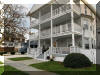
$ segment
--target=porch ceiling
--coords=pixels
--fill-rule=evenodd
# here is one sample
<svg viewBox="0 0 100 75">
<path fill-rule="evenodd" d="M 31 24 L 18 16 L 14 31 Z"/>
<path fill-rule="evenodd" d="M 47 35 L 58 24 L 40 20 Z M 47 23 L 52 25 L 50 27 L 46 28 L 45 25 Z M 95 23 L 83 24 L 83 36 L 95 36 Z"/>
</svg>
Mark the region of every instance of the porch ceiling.
<svg viewBox="0 0 100 75">
<path fill-rule="evenodd" d="M 60 39 L 67 38 L 71 38 L 73 36 L 70 34 L 68 35 L 66 35 L 57 37 L 53 37 L 55 40 L 55 38 Z"/>
<path fill-rule="evenodd" d="M 65 21 L 66 22 L 70 22 L 71 20 L 71 13 L 67 13 L 67 14 L 61 16 L 54 19 L 53 20 L 53 24 L 55 25 L 61 23 Z"/>
</svg>

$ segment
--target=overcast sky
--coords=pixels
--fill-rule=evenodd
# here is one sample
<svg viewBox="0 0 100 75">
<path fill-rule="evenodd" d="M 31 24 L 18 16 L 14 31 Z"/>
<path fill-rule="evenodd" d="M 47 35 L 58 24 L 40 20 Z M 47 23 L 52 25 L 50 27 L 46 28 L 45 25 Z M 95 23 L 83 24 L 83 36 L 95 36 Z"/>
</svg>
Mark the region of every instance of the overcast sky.
<svg viewBox="0 0 100 75">
<path fill-rule="evenodd" d="M 43 4 L 48 2 L 49 1 L 51 0 L 0 0 L 1 1 L 8 4 L 14 3 L 12 4 Z M 95 4 L 99 1 L 100 1 L 100 0 L 85 0 L 92 4 L 96 3 Z"/>
</svg>

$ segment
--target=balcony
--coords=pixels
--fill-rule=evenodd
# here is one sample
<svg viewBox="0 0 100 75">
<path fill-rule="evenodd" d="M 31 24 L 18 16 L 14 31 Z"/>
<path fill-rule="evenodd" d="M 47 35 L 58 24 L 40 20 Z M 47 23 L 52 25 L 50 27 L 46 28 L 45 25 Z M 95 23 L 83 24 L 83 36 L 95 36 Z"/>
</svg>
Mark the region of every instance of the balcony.
<svg viewBox="0 0 100 75">
<path fill-rule="evenodd" d="M 53 16 L 58 16 L 59 14 L 59 16 L 67 12 L 67 10 L 70 10 L 71 9 L 70 4 L 65 4 L 61 6 L 60 7 L 53 10 Z"/>
<path fill-rule="evenodd" d="M 53 13 L 52 11 L 53 17 L 54 17 L 62 15 L 65 13 L 66 15 L 67 10 L 70 10 L 71 9 L 70 4 L 63 4 L 63 5 L 55 9 L 53 9 Z M 40 17 L 40 22 L 42 23 L 50 19 L 51 17 L 51 12 L 49 12 L 45 14 Z"/>
<path fill-rule="evenodd" d="M 51 13 L 50 12 L 40 17 L 40 22 L 43 23 L 43 22 L 48 20 L 51 16 Z"/>
<path fill-rule="evenodd" d="M 71 23 L 66 24 L 53 27 L 53 35 L 57 35 L 65 33 L 71 32 Z"/>
<path fill-rule="evenodd" d="M 64 54 L 62 55 L 66 54 L 65 55 L 70 53 L 70 47 L 53 47 L 52 52 L 52 54 Z"/>
<path fill-rule="evenodd" d="M 33 20 L 31 20 L 31 27 L 38 26 L 39 24 L 39 20 L 37 19 Z"/>
<path fill-rule="evenodd" d="M 40 34 L 40 38 L 49 38 L 50 36 L 51 31 L 50 28 L 48 29 L 42 30 Z"/>
<path fill-rule="evenodd" d="M 73 9 L 77 14 L 81 14 L 81 10 L 79 5 L 75 4 L 73 4 Z"/>
<path fill-rule="evenodd" d="M 82 30 L 81 25 L 74 23 L 74 31 L 80 33 L 82 33 Z"/>
</svg>

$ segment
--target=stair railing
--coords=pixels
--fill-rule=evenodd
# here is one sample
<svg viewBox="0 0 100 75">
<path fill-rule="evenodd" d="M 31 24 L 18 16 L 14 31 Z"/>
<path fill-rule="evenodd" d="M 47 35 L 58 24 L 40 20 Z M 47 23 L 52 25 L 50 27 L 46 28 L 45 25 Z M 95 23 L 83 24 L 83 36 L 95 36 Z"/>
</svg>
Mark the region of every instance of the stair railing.
<svg viewBox="0 0 100 75">
<path fill-rule="evenodd" d="M 49 57 L 51 53 L 51 48 L 49 46 L 49 49 L 45 52 L 44 53 L 44 60 L 46 60 L 48 55 Z"/>
<path fill-rule="evenodd" d="M 40 47 L 41 48 L 37 48 L 37 50 L 35 52 L 35 58 L 37 58 L 41 53 L 42 55 L 42 48 Z"/>
</svg>

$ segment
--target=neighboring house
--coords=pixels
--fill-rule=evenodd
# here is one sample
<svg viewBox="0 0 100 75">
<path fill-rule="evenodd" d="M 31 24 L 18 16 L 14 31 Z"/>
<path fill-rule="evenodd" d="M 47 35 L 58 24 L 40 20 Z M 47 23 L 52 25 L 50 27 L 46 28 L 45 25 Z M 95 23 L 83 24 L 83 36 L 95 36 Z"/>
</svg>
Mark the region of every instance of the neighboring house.
<svg viewBox="0 0 100 75">
<path fill-rule="evenodd" d="M 96 41 L 97 39 L 96 46 L 97 44 L 97 49 L 100 49 L 100 17 L 98 15 L 96 18 L 97 21 L 96 26 L 97 24 L 96 31 L 97 29 L 97 33 L 96 36 L 97 34 L 97 38 Z M 99 13 L 96 13 L 100 15 L 100 2 L 98 2 L 98 4 L 96 6 L 96 11 Z"/>
<path fill-rule="evenodd" d="M 15 47 L 16 52 L 20 47 L 21 49 L 21 43 L 24 43 L 25 42 L 25 38 L 23 34 L 19 33 L 18 34 L 16 30 L 16 32 L 15 34 L 14 32 L 15 36 L 11 35 L 11 37 L 9 34 L 9 38 L 5 33 L 6 29 L 4 27 L 4 17 L 3 19 L 4 15 L 4 11 L 3 6 L 5 5 L 2 5 L 2 9 L 0 6 L 1 10 L 0 8 L 0 48 L 3 52 L 3 50 L 7 50 L 5 49 L 4 48 L 4 47 L 8 49 L 9 48 L 13 47 L 14 49 Z M 11 30 L 9 27 L 8 30 Z M 1 7 L 1 3 L 0 5 Z"/>
<path fill-rule="evenodd" d="M 31 51 L 31 52 L 35 52 L 34 53 L 30 53 L 30 50 L 28 54 L 30 55 L 32 54 L 32 57 L 45 60 L 47 56 L 55 56 L 56 58 L 56 55 L 60 57 L 61 57 L 68 54 L 73 50 L 81 49 L 88 50 L 95 49 L 96 47 L 96 19 L 95 12 L 92 6 L 88 4 L 87 4 L 85 0 L 52 0 L 47 4 L 34 4 L 32 8 L 28 14 L 28 16 L 30 16 L 31 25 L 29 26 L 31 27 L 38 30 L 39 34 L 38 44 L 38 48 L 37 48 L 33 51 Z"/>
</svg>

